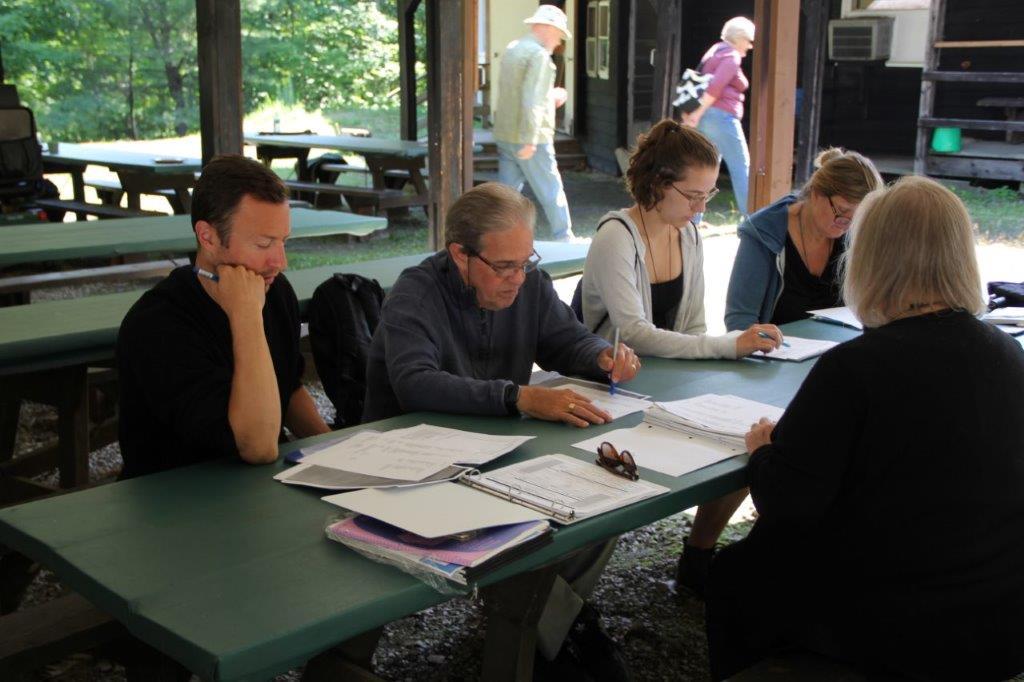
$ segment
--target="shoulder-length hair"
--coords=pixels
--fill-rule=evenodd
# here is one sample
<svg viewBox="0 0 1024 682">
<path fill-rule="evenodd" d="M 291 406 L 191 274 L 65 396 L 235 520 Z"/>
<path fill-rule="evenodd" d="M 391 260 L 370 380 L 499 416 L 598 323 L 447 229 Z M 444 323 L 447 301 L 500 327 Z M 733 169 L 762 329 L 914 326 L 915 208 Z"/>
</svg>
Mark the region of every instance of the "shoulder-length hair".
<svg viewBox="0 0 1024 682">
<path fill-rule="evenodd" d="M 926 177 L 906 176 L 889 188 L 880 189 L 868 194 L 857 211 L 850 231 L 850 241 L 843 263 L 843 293 L 845 302 L 867 327 L 881 326 L 919 307 L 936 303 L 977 314 L 985 309 L 975 250 L 973 228 L 966 207 L 952 191 Z"/>
</svg>

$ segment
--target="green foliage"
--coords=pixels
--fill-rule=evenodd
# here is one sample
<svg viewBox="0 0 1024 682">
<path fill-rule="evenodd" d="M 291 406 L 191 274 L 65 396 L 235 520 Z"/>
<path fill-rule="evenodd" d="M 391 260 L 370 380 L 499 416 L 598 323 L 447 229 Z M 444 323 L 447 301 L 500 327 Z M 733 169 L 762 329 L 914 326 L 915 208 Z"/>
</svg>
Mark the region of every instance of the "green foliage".
<svg viewBox="0 0 1024 682">
<path fill-rule="evenodd" d="M 44 137 L 71 141 L 178 136 L 198 131 L 198 83 L 195 0 L 1 0 L 0 31 L 7 81 L 16 84 L 23 100 L 33 109 Z M 395 0 L 242 0 L 243 97 L 246 112 L 277 101 L 311 110 L 387 109 L 398 107 L 398 48 Z"/>
<path fill-rule="evenodd" d="M 308 0 L 299 4 L 288 0 L 257 0 L 247 5 L 244 18 L 243 48 L 246 64 L 245 96 L 248 104 L 258 106 L 274 99 L 290 104 L 292 98 L 308 109 L 332 110 L 350 107 L 387 108 L 396 106 L 399 71 L 398 60 L 397 21 L 393 11 L 390 16 L 382 13 L 373 1 L 341 3 L 327 0 Z"/>
</svg>

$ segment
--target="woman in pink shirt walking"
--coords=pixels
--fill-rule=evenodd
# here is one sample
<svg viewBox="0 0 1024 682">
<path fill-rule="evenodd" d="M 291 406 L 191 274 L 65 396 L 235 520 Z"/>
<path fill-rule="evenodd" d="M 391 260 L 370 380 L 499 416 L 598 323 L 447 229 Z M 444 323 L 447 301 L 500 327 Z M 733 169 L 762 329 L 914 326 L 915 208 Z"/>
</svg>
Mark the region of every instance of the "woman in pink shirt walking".
<svg viewBox="0 0 1024 682">
<path fill-rule="evenodd" d="M 738 211 L 745 216 L 750 212 L 747 203 L 750 156 L 741 123 L 744 111 L 744 94 L 750 83 L 741 68 L 741 61 L 753 46 L 755 26 L 749 19 L 741 16 L 732 18 L 724 24 L 720 41 L 714 44 L 703 56 L 699 71 L 713 76 L 698 108 L 691 113 L 683 115 L 683 123 L 697 128 L 713 141 L 720 151 L 727 166 L 734 192 Z"/>
</svg>

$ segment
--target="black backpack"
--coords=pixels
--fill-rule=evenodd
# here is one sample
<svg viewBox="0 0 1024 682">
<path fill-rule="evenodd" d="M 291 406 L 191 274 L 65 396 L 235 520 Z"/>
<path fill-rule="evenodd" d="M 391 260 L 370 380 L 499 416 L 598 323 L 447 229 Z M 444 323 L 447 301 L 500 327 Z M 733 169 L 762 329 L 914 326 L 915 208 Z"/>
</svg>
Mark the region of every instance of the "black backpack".
<svg viewBox="0 0 1024 682">
<path fill-rule="evenodd" d="M 338 273 L 317 287 L 308 308 L 309 337 L 315 364 L 326 394 L 336 408 L 337 414 L 333 427 L 341 428 L 360 424 L 366 389 L 366 365 L 373 334 L 379 322 L 384 293 L 378 282 L 358 275 Z"/>
</svg>

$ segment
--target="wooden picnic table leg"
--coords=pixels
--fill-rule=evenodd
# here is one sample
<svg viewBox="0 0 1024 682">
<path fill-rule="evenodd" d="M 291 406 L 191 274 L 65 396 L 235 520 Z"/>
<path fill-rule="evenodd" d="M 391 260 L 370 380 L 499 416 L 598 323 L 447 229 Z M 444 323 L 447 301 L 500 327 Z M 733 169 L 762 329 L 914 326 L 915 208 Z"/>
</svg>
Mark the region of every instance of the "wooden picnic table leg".
<svg viewBox="0 0 1024 682">
<path fill-rule="evenodd" d="M 0 462 L 10 461 L 13 457 L 21 406 L 21 399 L 16 398 L 7 400 L 0 400 Z"/>
<path fill-rule="evenodd" d="M 537 625 L 557 577 L 559 565 L 556 563 L 530 572 L 518 575 L 482 590 L 487 628 L 481 679 L 521 682 L 531 681 L 533 674 L 533 665 L 537 641 Z"/>
<path fill-rule="evenodd" d="M 62 389 L 57 403 L 58 415 L 58 469 L 61 488 L 74 488 L 88 484 L 88 466 L 89 444 L 87 368 L 83 366 L 75 366 L 61 372 Z"/>
<path fill-rule="evenodd" d="M 356 682 L 375 682 L 383 679 L 371 672 L 371 661 L 379 640 L 383 633 L 383 628 L 377 628 L 352 638 L 310 660 L 305 666 L 302 677 L 302 682 L 329 682 L 340 679 Z"/>
</svg>

